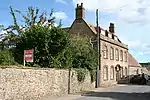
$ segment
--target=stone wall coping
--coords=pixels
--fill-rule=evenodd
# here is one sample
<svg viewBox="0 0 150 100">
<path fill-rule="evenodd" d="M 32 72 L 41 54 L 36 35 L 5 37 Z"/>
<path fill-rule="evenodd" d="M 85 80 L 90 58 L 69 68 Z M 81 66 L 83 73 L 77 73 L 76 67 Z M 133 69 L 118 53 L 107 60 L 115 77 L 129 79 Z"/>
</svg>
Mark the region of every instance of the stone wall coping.
<svg viewBox="0 0 150 100">
<path fill-rule="evenodd" d="M 67 71 L 69 69 L 65 69 L 53 68 L 43 68 L 35 67 L 21 66 L 0 66 L 0 69 L 27 69 L 40 70 L 64 70 L 62 71 L 66 70 Z"/>
<path fill-rule="evenodd" d="M 128 65 L 128 67 L 136 67 L 143 68 L 140 66 Z"/>
</svg>

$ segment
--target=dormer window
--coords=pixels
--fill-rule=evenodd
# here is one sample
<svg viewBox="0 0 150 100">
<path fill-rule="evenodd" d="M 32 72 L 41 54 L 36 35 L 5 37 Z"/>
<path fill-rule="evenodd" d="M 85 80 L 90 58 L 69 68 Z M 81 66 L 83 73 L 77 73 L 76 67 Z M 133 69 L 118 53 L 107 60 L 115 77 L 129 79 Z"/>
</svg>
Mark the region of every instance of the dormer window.
<svg viewBox="0 0 150 100">
<path fill-rule="evenodd" d="M 108 36 L 108 32 L 109 31 L 105 30 L 105 36 L 109 37 Z"/>
<path fill-rule="evenodd" d="M 112 39 L 114 39 L 114 34 L 112 34 Z"/>
</svg>

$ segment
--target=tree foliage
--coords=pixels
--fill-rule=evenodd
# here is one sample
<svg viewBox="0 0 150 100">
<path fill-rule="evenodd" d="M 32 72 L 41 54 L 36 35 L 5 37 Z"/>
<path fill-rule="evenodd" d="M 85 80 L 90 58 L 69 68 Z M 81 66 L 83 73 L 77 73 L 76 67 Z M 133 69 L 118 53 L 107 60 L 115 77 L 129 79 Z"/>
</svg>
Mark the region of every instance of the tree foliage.
<svg viewBox="0 0 150 100">
<path fill-rule="evenodd" d="M 23 32 L 29 29 L 33 26 L 39 24 L 43 26 L 54 26 L 54 24 L 55 20 L 54 22 L 55 17 L 52 16 L 53 12 L 53 10 L 51 10 L 50 14 L 48 14 L 45 12 L 39 13 L 39 8 L 28 7 L 27 12 L 26 10 L 26 14 L 24 14 L 20 11 L 18 10 L 14 10 L 10 5 L 10 13 L 12 16 L 13 20 L 13 24 L 8 26 L 8 27 L 4 29 L 6 32 L 7 33 L 4 39 L 3 40 L 4 45 L 12 46 L 16 46 L 16 44 L 19 40 L 20 37 Z M 21 21 L 17 20 L 17 15 L 22 17 L 22 20 Z M 18 24 L 19 22 L 23 24 Z"/>
<path fill-rule="evenodd" d="M 88 37 L 73 36 L 70 40 L 71 44 L 70 43 L 72 54 L 73 60 L 72 64 L 73 68 L 85 68 L 89 70 L 96 70 L 97 63 L 97 59 L 96 55 L 97 57 L 96 53 L 92 47 L 92 43 L 91 45 L 90 40 Z"/>
<path fill-rule="evenodd" d="M 14 60 L 14 58 L 12 52 L 8 49 L 4 49 L 6 50 L 0 50 L 0 65 L 16 65 L 17 64 Z"/>
<path fill-rule="evenodd" d="M 68 34 L 64 32 L 61 28 L 51 27 L 51 28 L 47 26 L 42 26 L 40 24 L 34 25 L 28 30 L 21 34 L 23 35 L 20 36 L 20 40 L 16 45 L 16 53 L 14 53 L 19 55 L 16 55 L 17 60 L 21 63 L 23 60 L 23 55 L 23 51 L 29 49 L 34 49 L 34 63 L 40 65 L 42 67 L 52 67 L 51 65 L 53 58 L 58 56 L 59 54 L 63 52 L 64 48 L 65 49 L 68 42 Z M 21 55 L 22 55 L 22 56 L 18 56 Z"/>
</svg>

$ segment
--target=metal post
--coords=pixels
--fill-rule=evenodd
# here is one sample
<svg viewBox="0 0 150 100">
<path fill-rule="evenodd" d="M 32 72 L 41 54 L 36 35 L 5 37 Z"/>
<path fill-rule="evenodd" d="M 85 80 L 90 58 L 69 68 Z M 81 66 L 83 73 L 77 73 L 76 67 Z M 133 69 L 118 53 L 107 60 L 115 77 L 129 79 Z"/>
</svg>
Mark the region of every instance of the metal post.
<svg viewBox="0 0 150 100">
<path fill-rule="evenodd" d="M 99 20 L 98 15 L 98 8 L 96 11 L 96 17 L 97 31 L 97 42 L 98 56 L 98 60 L 97 73 L 96 84 L 96 88 L 100 87 L 100 70 L 101 58 L 100 59 L 101 55 L 100 52 L 101 54 L 100 49 L 100 34 L 99 25 L 98 18 Z"/>
<path fill-rule="evenodd" d="M 25 61 L 25 54 L 24 52 L 23 59 L 23 63 L 24 67 L 26 62 Z"/>
</svg>

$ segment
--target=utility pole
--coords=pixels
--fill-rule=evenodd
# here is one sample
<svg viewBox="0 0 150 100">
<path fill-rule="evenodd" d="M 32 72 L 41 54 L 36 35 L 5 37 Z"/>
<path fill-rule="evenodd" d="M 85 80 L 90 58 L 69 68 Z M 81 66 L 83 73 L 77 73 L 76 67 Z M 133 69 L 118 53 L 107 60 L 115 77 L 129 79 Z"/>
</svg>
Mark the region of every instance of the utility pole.
<svg viewBox="0 0 150 100">
<path fill-rule="evenodd" d="M 100 52 L 101 54 L 100 49 L 100 34 L 99 23 L 98 18 L 99 20 L 98 13 L 98 8 L 96 11 L 96 17 L 97 31 L 97 43 L 98 57 L 98 63 L 97 70 L 96 83 L 96 88 L 100 87 L 100 70 L 101 60 L 101 56 Z"/>
</svg>

